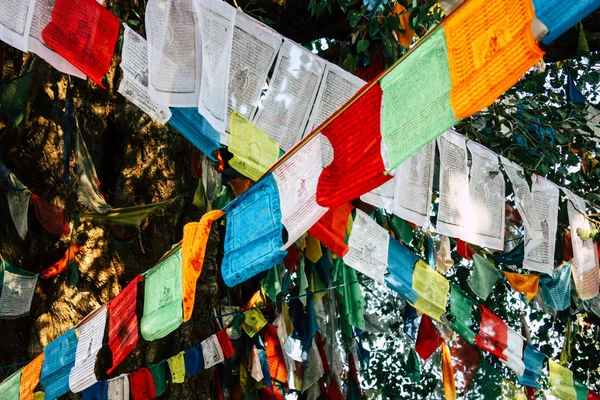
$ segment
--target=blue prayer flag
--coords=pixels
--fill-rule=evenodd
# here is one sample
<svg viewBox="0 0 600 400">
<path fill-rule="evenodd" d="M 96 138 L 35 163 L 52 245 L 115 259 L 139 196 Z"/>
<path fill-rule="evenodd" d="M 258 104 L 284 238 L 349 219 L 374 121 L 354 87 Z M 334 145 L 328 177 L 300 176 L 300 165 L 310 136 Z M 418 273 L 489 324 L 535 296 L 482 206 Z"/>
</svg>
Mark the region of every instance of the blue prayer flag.
<svg viewBox="0 0 600 400">
<path fill-rule="evenodd" d="M 197 148 L 201 151 L 208 157 L 214 161 L 216 161 L 212 154 L 216 150 L 220 147 L 220 135 L 198 111 L 197 108 L 171 108 L 172 116 L 168 123 L 177 130 Z"/>
<path fill-rule="evenodd" d="M 108 385 L 107 381 L 98 381 L 97 383 L 90 387 L 86 389 L 82 392 L 82 400 L 108 400 Z"/>
<path fill-rule="evenodd" d="M 40 379 L 42 385 L 45 393 L 45 399 L 52 400 L 69 392 L 69 376 L 75 362 L 78 339 L 75 327 L 68 331 L 51 342 L 44 348 L 44 359 Z"/>
<path fill-rule="evenodd" d="M 414 304 L 418 298 L 418 293 L 412 288 L 413 280 L 413 272 L 415 263 L 420 259 L 416 255 L 398 241 L 390 237 L 388 251 L 388 270 L 390 274 L 384 278 L 387 284 L 409 302 Z"/>
<path fill-rule="evenodd" d="M 600 0 L 534 0 L 536 17 L 544 23 L 550 32 L 542 39 L 542 43 L 549 44 L 564 33 L 573 26 L 600 6 Z"/>
<path fill-rule="evenodd" d="M 201 344 L 197 344 L 196 346 L 189 348 L 185 350 L 184 358 L 185 370 L 186 376 L 191 376 L 198 375 L 202 370 L 204 363 L 203 357 L 202 348 Z"/>
<path fill-rule="evenodd" d="M 570 306 L 571 278 L 571 261 L 556 269 L 555 268 L 552 277 L 545 275 L 540 278 L 539 285 L 544 303 L 556 310 L 561 311 L 566 309 Z"/>
<path fill-rule="evenodd" d="M 540 385 L 537 383 L 537 379 L 541 376 L 542 372 L 543 363 L 547 356 L 530 344 L 528 343 L 524 352 L 523 359 L 525 366 L 525 370 L 522 376 L 519 376 L 519 383 L 523 385 L 539 389 Z"/>
</svg>

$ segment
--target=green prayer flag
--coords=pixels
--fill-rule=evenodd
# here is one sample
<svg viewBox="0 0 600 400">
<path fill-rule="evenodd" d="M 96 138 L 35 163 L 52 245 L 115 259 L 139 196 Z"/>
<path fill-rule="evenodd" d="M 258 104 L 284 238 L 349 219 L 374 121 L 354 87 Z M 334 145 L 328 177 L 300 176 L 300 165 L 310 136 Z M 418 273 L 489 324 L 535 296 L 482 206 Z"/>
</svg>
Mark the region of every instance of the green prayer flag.
<svg viewBox="0 0 600 400">
<path fill-rule="evenodd" d="M 362 330 L 365 330 L 364 309 L 365 304 L 360 286 L 357 280 L 356 270 L 345 265 L 342 258 L 338 257 L 335 262 L 334 277 L 334 286 L 338 286 L 337 291 L 342 296 L 341 309 L 341 313 L 348 320 L 349 324 Z M 350 284 L 350 282 L 355 282 Z"/>
<path fill-rule="evenodd" d="M 484 358 L 480 364 L 476 375 L 465 398 L 468 400 L 496 400 L 501 390 L 502 380 L 502 375 L 491 365 Z"/>
<path fill-rule="evenodd" d="M 148 368 L 152 375 L 154 382 L 155 389 L 157 397 L 165 393 L 166 389 L 166 367 L 167 361 L 163 360 L 158 363 L 151 365 Z"/>
<path fill-rule="evenodd" d="M 306 294 L 309 285 L 305 269 L 305 257 L 301 257 L 300 263 L 297 274 L 298 274 L 299 299 L 305 307 L 307 303 Z"/>
<path fill-rule="evenodd" d="M 588 398 L 589 390 L 587 386 L 580 382 L 576 380 L 574 380 L 574 384 L 577 397 L 576 399 L 579 400 L 587 400 Z"/>
<path fill-rule="evenodd" d="M 167 206 L 175 201 L 177 197 L 159 202 L 143 205 L 119 208 L 111 208 L 107 213 L 89 212 L 81 214 L 81 217 L 89 217 L 89 218 L 105 220 L 129 225 L 138 226 L 151 214 L 156 211 L 163 210 Z"/>
<path fill-rule="evenodd" d="M 439 29 L 402 62 L 390 71 L 380 82 L 383 94 L 382 137 L 387 150 L 389 164 L 385 166 L 391 171 L 415 153 L 421 148 L 458 122 L 450 103 L 451 83 L 444 29 Z"/>
<path fill-rule="evenodd" d="M 402 219 L 394 215 L 393 215 L 390 221 L 390 225 L 393 231 L 396 236 L 396 238 L 408 245 L 413 240 L 414 236 L 414 232 L 412 228 L 409 223 Z"/>
<path fill-rule="evenodd" d="M 279 271 L 279 266 L 277 265 L 267 271 L 269 272 L 262 278 L 261 283 L 261 287 L 266 294 L 272 301 L 276 301 L 277 297 L 281 290 L 281 283 Z"/>
<path fill-rule="evenodd" d="M 11 119 L 15 126 L 17 126 L 24 120 L 27 104 L 29 99 L 30 87 L 32 82 L 33 74 L 32 72 L 1 84 L 0 85 L 0 105 L 5 114 Z"/>
<path fill-rule="evenodd" d="M 412 382 L 419 383 L 421 375 L 420 360 L 418 355 L 414 348 L 411 348 L 408 356 L 406 365 L 407 375 L 411 380 Z"/>
<path fill-rule="evenodd" d="M 476 335 L 471 328 L 471 318 L 473 310 L 476 304 L 475 301 L 470 298 L 461 290 L 453 285 L 451 287 L 450 310 L 450 314 L 455 318 L 449 326 L 462 337 L 470 343 L 473 344 Z"/>
<path fill-rule="evenodd" d="M 160 261 L 156 266 L 149 270 L 144 280 L 145 284 L 143 318 L 142 316 L 140 328 L 143 338 L 148 341 L 159 339 L 164 337 L 180 326 L 183 322 L 182 283 L 181 248 Z"/>
<path fill-rule="evenodd" d="M 22 370 L 18 371 L 5 380 L 0 384 L 0 399 L 13 400 L 18 400 L 20 395 L 20 385 Z"/>
<path fill-rule="evenodd" d="M 473 271 L 468 282 L 468 285 L 473 292 L 475 294 L 485 301 L 491 293 L 496 282 L 501 277 L 501 272 L 489 261 L 484 257 L 478 254 L 474 254 L 473 257 L 474 264 L 473 265 Z"/>
</svg>

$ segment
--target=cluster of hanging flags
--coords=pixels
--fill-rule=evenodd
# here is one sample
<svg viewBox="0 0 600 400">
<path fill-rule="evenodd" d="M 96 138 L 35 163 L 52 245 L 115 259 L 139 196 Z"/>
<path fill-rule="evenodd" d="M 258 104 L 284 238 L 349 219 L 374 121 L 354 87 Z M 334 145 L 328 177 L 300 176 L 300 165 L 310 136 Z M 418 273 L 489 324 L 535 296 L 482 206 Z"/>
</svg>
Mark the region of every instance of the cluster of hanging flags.
<svg viewBox="0 0 600 400">
<path fill-rule="evenodd" d="M 44 353 L 0 384 L 2 399 L 32 398 L 39 381 L 48 400 L 69 392 L 83 392 L 87 398 L 153 398 L 165 392 L 167 380 L 174 383 L 233 357 L 239 361 L 239 381 L 242 393 L 262 392 L 266 398 L 281 398 L 285 387 L 307 393 L 309 397 L 343 398 L 340 378 L 344 368 L 336 336 L 338 307 L 349 371 L 344 397 L 360 397 L 358 369 L 365 357 L 358 333 L 369 328 L 356 271 L 393 288 L 423 315 L 415 349 L 426 360 L 441 344 L 444 395 L 455 399 L 457 390 L 467 392 L 470 382 L 455 383 L 453 366 L 471 370 L 473 389 L 493 399 L 500 390 L 515 399 L 525 395 L 480 357 L 474 345 L 493 354 L 518 375 L 520 384 L 536 389 L 546 356 L 484 306 L 479 304 L 481 323 L 476 334 L 471 315 L 478 303 L 442 276 L 451 266 L 449 236 L 456 238 L 458 253 L 474 262 L 468 288 L 479 298 L 485 301 L 502 275 L 495 264 L 519 265 L 547 275 L 502 272 L 513 288 L 557 311 L 569 308 L 571 276 L 582 299 L 593 299 L 598 293 L 598 255 L 592 240 L 581 239 L 591 227 L 585 217 L 585 202 L 566 189 L 571 229 L 572 255 L 563 254 L 564 264 L 556 268 L 543 254 L 553 255 L 557 216 L 537 214 L 536 201 L 559 204 L 559 188 L 537 176 L 531 190 L 515 166 L 501 159 L 515 192 L 516 204 L 524 226 L 524 241 L 512 249 L 504 249 L 504 182 L 499 187 L 488 172 L 485 193 L 492 201 L 496 192 L 502 193 L 500 238 L 480 239 L 482 235 L 460 208 L 461 192 L 476 192 L 478 162 L 484 172 L 498 171 L 498 158 L 447 129 L 487 106 L 518 81 L 544 55 L 536 41 L 550 42 L 600 5 L 599 1 L 466 0 L 415 46 L 404 59 L 365 85 L 287 40 L 272 40 L 273 32 L 222 2 L 201 0 L 192 9 L 206 23 L 185 33 L 202 37 L 202 82 L 194 81 L 192 95 L 174 81 L 161 88 L 156 77 L 172 66 L 156 41 L 165 25 L 182 14 L 157 13 L 157 2 L 150 1 L 146 12 L 149 43 L 126 27 L 122 66 L 125 78 L 119 91 L 160 122 L 169 122 L 210 158 L 222 143 L 233 153 L 229 166 L 257 182 L 224 207 L 207 212 L 198 223 L 185 225 L 183 239 L 143 276 L 138 276 L 115 298 L 45 347 Z M 161 339 L 190 319 L 211 224 L 226 214 L 227 221 L 221 270 L 224 282 L 233 288 L 262 274 L 261 289 L 225 328 L 194 347 L 153 366 L 100 382 L 94 372 L 108 318 L 108 344 L 113 358 L 109 376 L 136 346 L 139 330 L 146 341 Z M 119 31 L 119 20 L 93 0 L 57 1 L 41 33 L 0 30 L 0 39 L 23 50 L 32 50 L 61 70 L 87 76 L 99 84 L 109 69 Z M 427 264 L 367 215 L 348 203 L 361 196 L 371 196 L 377 206 L 403 214 L 403 218 L 423 227 L 429 215 L 410 208 L 394 189 L 404 175 L 400 173 L 411 161 L 433 149 L 437 143 L 442 160 L 440 212 L 437 225 L 446 229 L 435 252 L 432 240 Z M 0 170 L 17 230 L 24 237 L 27 227 L 26 212 L 30 198 L 36 205 L 36 215 L 47 230 L 66 233 L 65 212 L 34 195 L 2 164 Z M 98 217 L 115 218 L 122 214 L 104 201 L 89 153 L 78 131 L 77 140 L 78 199 Z M 234 39 L 248 31 L 273 51 L 263 64 L 263 78 L 253 82 L 247 69 L 239 68 L 240 50 Z M 551 393 L 562 399 L 598 398 L 561 365 L 549 359 Z M 3 262 L 3 283 L 0 312 L 4 295 L 15 297 L 13 274 L 31 278 L 27 284 L 34 287 L 37 276 Z M 280 101 L 286 89 L 301 97 L 292 77 L 313 74 L 313 90 L 300 101 Z M 276 71 L 262 105 L 258 107 L 259 90 L 245 91 L 249 85 L 261 88 L 277 55 Z M 450 350 L 436 326 L 450 326 L 460 337 Z M 143 315 L 139 323 L 135 312 L 137 285 L 144 281 Z M 273 307 L 279 296 L 290 296 L 275 317 Z M 250 348 L 234 349 L 240 343 L 244 333 L 253 340 Z M 28 29 L 42 2 L 28 10 Z M 327 94 L 344 86 L 334 105 Z M 134 225 L 148 215 L 141 210 L 131 217 Z M 475 251 L 467 242 L 502 252 Z M 79 250 L 76 246 L 65 253 L 64 264 Z M 467 150 L 473 157 L 470 175 L 466 161 Z M 473 193 L 467 204 L 481 206 Z M 305 101 L 304 110 L 289 108 Z M 212 41 L 224 41 L 217 52 Z M 41 221 L 51 218 L 51 229 Z M 291 273 L 299 275 L 292 286 Z M 175 53 L 178 45 L 166 44 Z"/>
</svg>

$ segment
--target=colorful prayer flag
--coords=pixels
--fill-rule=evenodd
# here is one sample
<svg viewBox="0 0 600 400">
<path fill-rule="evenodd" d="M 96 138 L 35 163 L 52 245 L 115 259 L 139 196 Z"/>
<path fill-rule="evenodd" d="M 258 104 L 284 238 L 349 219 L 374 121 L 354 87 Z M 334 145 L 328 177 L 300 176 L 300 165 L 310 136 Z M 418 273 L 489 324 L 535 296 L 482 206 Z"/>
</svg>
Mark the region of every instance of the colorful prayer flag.
<svg viewBox="0 0 600 400">
<path fill-rule="evenodd" d="M 22 370 L 19 370 L 3 381 L 0 385 L 0 398 L 8 400 L 15 400 L 19 399 L 20 387 L 20 383 L 22 374 Z"/>
<path fill-rule="evenodd" d="M 413 289 L 417 292 L 419 297 L 413 305 L 416 309 L 439 321 L 442 314 L 446 312 L 447 299 L 450 288 L 450 284 L 446 278 L 434 270 L 422 260 L 418 260 L 415 267 L 413 278 Z"/>
<path fill-rule="evenodd" d="M 130 385 L 131 393 L 133 400 L 148 400 L 153 399 L 157 396 L 155 387 L 154 380 L 151 373 L 148 368 L 142 368 L 138 370 L 133 372 L 129 376 L 129 381 Z"/>
<path fill-rule="evenodd" d="M 433 324 L 431 320 L 427 315 L 423 315 L 420 323 L 415 349 L 423 361 L 429 359 L 430 357 L 444 341 L 438 331 Z"/>
<path fill-rule="evenodd" d="M 347 253 L 348 247 L 344 240 L 346 235 L 346 228 L 348 224 L 348 219 L 353 209 L 352 204 L 346 203 L 336 207 L 330 208 L 322 218 L 314 225 L 309 229 L 309 233 L 313 235 L 336 255 L 342 257 Z"/>
<path fill-rule="evenodd" d="M 413 272 L 414 266 L 419 259 L 418 257 L 401 243 L 389 236 L 388 257 L 388 270 L 390 273 L 384 278 L 387 285 L 393 289 L 409 302 L 414 303 L 418 300 L 418 294 L 413 288 Z"/>
<path fill-rule="evenodd" d="M 478 254 L 473 254 L 473 271 L 468 282 L 470 289 L 479 297 L 485 301 L 491 293 L 496 282 L 500 278 L 501 274 L 492 263 L 482 256 Z"/>
<path fill-rule="evenodd" d="M 600 1 L 596 0 L 534 0 L 535 14 L 538 19 L 548 28 L 549 32 L 546 36 L 542 38 L 542 43 L 547 45 L 566 32 L 570 28 L 576 24 L 600 6 Z"/>
<path fill-rule="evenodd" d="M 530 302 L 536 294 L 538 290 L 539 280 L 540 279 L 539 275 L 531 274 L 522 274 L 504 271 L 503 273 L 509 282 L 511 286 L 515 291 L 524 293 L 527 297 Z"/>
<path fill-rule="evenodd" d="M 44 357 L 40 380 L 45 392 L 45 398 L 50 399 L 55 399 L 69 392 L 69 375 L 75 363 L 78 338 L 75 327 L 50 342 L 44 349 Z"/>
<path fill-rule="evenodd" d="M 21 378 L 20 383 L 20 395 L 19 400 L 33 400 L 34 390 L 38 385 L 43 363 L 44 357 L 44 353 L 42 353 L 33 360 L 26 365 L 22 370 Z"/>
<path fill-rule="evenodd" d="M 446 343 L 442 340 L 442 371 L 444 390 L 445 399 L 450 400 L 456 400 L 456 390 L 453 367 L 451 358 L 450 351 Z"/>
<path fill-rule="evenodd" d="M 563 400 L 576 400 L 577 396 L 574 385 L 573 372 L 554 361 L 555 360 L 549 359 L 549 379 L 551 390 L 551 394 Z"/>
<path fill-rule="evenodd" d="M 523 358 L 525 366 L 525 370 L 522 376 L 519 376 L 519 383 L 523 385 L 538 389 L 541 387 L 537 382 L 537 379 L 542 375 L 543 362 L 548 357 L 531 344 L 527 344 L 525 349 Z"/>
<path fill-rule="evenodd" d="M 571 261 L 555 269 L 551 277 L 549 276 L 542 276 L 539 283 L 542 299 L 544 303 L 556 310 L 562 311 L 566 309 L 570 306 L 571 300 L 570 291 L 571 293 Z"/>
<path fill-rule="evenodd" d="M 22 122 L 25 117 L 27 107 L 29 98 L 31 85 L 34 74 L 33 72 L 29 72 L 29 73 L 8 81 L 4 82 L 0 85 L 0 105 L 3 111 L 9 118 L 16 127 Z"/>
<path fill-rule="evenodd" d="M 183 383 L 186 375 L 184 357 L 185 352 L 181 350 L 181 352 L 167 360 L 169 367 L 171 375 L 171 383 Z"/>
<path fill-rule="evenodd" d="M 451 288 L 450 301 L 450 315 L 454 317 L 454 319 L 449 326 L 463 338 L 471 344 L 473 344 L 476 335 L 471 328 L 471 319 L 473 310 L 476 302 L 470 298 L 461 290 L 457 287 L 453 285 Z"/>
<path fill-rule="evenodd" d="M 65 219 L 65 211 L 50 203 L 33 193 L 32 192 L 31 199 L 34 206 L 36 217 L 42 226 L 49 232 L 58 235 L 70 233 L 70 229 Z"/>
<path fill-rule="evenodd" d="M 456 380 L 456 389 L 461 393 L 466 393 L 468 390 L 477 372 L 481 358 L 481 354 L 477 348 L 458 335 L 451 347 L 451 356 L 454 368 Z"/>
<path fill-rule="evenodd" d="M 212 160 L 216 161 L 212 153 L 220 147 L 220 135 L 197 110 L 196 108 L 171 108 L 172 115 L 168 123 L 196 147 L 200 151 Z"/>
</svg>

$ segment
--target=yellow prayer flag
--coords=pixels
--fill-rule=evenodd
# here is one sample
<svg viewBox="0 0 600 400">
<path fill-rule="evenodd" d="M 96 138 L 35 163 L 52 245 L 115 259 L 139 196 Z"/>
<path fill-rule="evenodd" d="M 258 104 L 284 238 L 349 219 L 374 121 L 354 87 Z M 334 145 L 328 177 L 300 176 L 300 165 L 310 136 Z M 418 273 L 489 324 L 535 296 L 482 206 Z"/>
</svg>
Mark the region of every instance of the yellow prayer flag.
<svg viewBox="0 0 600 400">
<path fill-rule="evenodd" d="M 230 134 L 228 144 L 228 149 L 234 156 L 229 162 L 230 166 L 245 176 L 256 181 L 279 159 L 279 145 L 265 133 L 257 128 L 238 113 L 234 111 L 231 116 L 230 121 Z"/>
<path fill-rule="evenodd" d="M 549 378 L 551 389 L 551 394 L 563 400 L 576 400 L 577 397 L 574 385 L 573 374 L 569 369 L 562 366 L 550 358 L 549 363 Z"/>
<path fill-rule="evenodd" d="M 244 330 L 251 338 L 255 336 L 267 323 L 267 321 L 260 310 L 256 309 L 251 309 L 244 312 L 245 319 L 242 325 Z"/>
<path fill-rule="evenodd" d="M 501 394 L 500 398 L 508 400 L 527 400 L 527 396 L 521 389 L 511 382 L 504 378 L 503 377 L 501 385 Z"/>
<path fill-rule="evenodd" d="M 33 395 L 33 400 L 44 400 L 44 392 L 35 392 Z"/>
<path fill-rule="evenodd" d="M 184 351 L 181 351 L 180 353 L 172 357 L 167 360 L 170 370 L 172 379 L 172 383 L 183 383 L 185 379 L 185 372 Z"/>
<path fill-rule="evenodd" d="M 311 234 L 309 234 L 306 240 L 306 244 L 305 255 L 311 262 L 316 263 L 323 255 L 320 242 L 316 237 Z"/>
<path fill-rule="evenodd" d="M 418 293 L 419 297 L 413 306 L 420 311 L 440 322 L 440 316 L 446 312 L 447 299 L 450 288 L 450 284 L 446 278 L 434 270 L 422 260 L 418 260 L 415 266 L 413 277 L 413 289 Z"/>
</svg>

